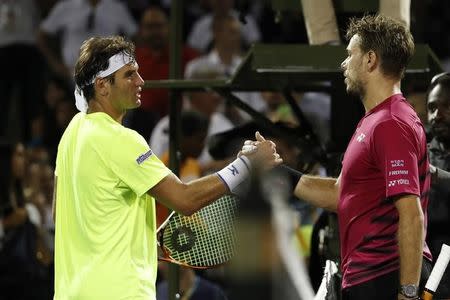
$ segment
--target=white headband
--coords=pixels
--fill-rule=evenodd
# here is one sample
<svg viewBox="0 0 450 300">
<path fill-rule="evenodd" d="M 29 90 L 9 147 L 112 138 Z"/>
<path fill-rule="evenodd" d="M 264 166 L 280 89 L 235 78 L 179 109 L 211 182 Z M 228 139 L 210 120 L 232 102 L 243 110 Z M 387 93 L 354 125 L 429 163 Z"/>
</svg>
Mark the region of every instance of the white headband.
<svg viewBox="0 0 450 300">
<path fill-rule="evenodd" d="M 123 52 L 119 52 L 121 53 L 116 54 L 109 58 L 109 65 L 107 69 L 96 74 L 93 78 L 89 84 L 93 84 L 97 78 L 104 78 L 112 74 L 124 66 L 134 61 L 134 58 Z M 77 85 L 74 92 L 76 104 L 77 109 L 82 112 L 87 112 L 88 107 L 88 103 L 81 88 Z"/>
</svg>

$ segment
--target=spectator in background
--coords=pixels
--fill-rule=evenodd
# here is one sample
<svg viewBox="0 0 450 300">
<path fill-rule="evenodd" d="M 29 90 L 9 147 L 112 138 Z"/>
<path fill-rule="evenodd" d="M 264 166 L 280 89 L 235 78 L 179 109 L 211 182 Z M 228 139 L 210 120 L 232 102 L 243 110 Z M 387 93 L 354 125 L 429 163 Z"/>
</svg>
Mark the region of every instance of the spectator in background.
<svg viewBox="0 0 450 300">
<path fill-rule="evenodd" d="M 305 21 L 309 43 L 310 45 L 331 44 L 340 44 L 341 42 L 337 25 L 336 16 L 333 5 L 332 0 L 301 0 L 302 9 Z M 387 16 L 402 22 L 408 27 L 410 26 L 410 10 L 411 0 L 379 0 L 379 14 Z"/>
<path fill-rule="evenodd" d="M 280 121 L 287 122 L 294 124 L 298 123 L 297 122 L 293 115 L 290 107 L 284 98 L 282 94 L 277 92 L 266 91 L 261 93 L 263 99 L 266 104 L 266 109 L 265 114 L 272 122 L 276 122 Z"/>
<path fill-rule="evenodd" d="M 160 8 L 156 6 L 152 6 L 144 12 L 141 19 L 138 37 L 138 44 L 136 50 L 136 59 L 140 67 L 139 71 L 144 80 L 153 80 L 168 79 L 169 75 L 169 26 L 167 17 L 164 11 Z M 157 121 L 168 113 L 169 103 L 169 91 L 166 89 L 143 89 L 141 96 L 141 106 L 137 109 L 132 111 L 127 124 L 145 137 L 150 136 L 153 128 Z M 182 60 L 183 68 L 189 61 L 198 56 L 196 51 L 188 47 L 183 47 L 182 52 Z"/>
<path fill-rule="evenodd" d="M 50 156 L 50 161 L 53 165 L 56 157 L 56 150 L 62 134 L 70 120 L 75 114 L 75 107 L 72 102 L 74 102 L 66 84 L 62 79 L 56 76 L 50 76 L 46 84 L 44 96 L 44 101 L 46 105 L 42 106 L 38 115 L 32 122 L 31 138 L 30 139 L 27 146 L 33 149 L 39 149 L 43 147 L 47 148 Z"/>
<path fill-rule="evenodd" d="M 41 1 L 29 0 L 8 0 L 4 1 L 0 1 L 0 58 L 2 69 L 0 76 L 0 92 L 2 104 L 2 111 L 7 114 L 1 118 L 0 125 L 0 138 L 9 138 L 13 135 L 22 134 L 22 140 L 27 141 L 30 137 L 30 121 L 35 117 L 35 113 L 42 103 L 41 94 L 41 88 L 42 84 L 41 80 L 44 67 L 44 62 L 36 46 L 36 34 L 35 29 L 39 21 L 39 7 L 35 4 Z M 15 101 L 16 111 L 20 111 L 20 115 L 16 116 L 12 116 L 12 106 Z M 17 130 L 20 128 L 24 132 L 11 132 L 11 130 Z M 16 122 L 19 120 L 20 124 L 14 123 L 12 127 L 11 122 Z"/>
<path fill-rule="evenodd" d="M 181 120 L 181 134 L 179 152 L 180 164 L 179 177 L 182 182 L 189 182 L 202 176 L 201 166 L 198 160 L 197 160 L 205 146 L 205 143 L 209 125 L 209 120 L 206 116 L 194 111 L 183 111 L 180 116 Z M 169 211 L 167 207 L 156 201 L 156 207 L 157 227 L 159 227 L 169 215 Z M 169 151 L 167 150 L 161 155 L 161 161 L 169 168 Z"/>
<path fill-rule="evenodd" d="M 233 10 L 234 4 L 234 0 L 210 0 L 211 13 L 208 14 L 199 19 L 194 25 L 188 37 L 188 44 L 192 47 L 204 53 L 208 52 L 208 51 L 212 45 L 214 38 L 212 23 L 214 18 L 227 16 L 231 15 L 237 19 L 239 13 Z M 239 28 L 239 38 L 242 38 L 245 46 L 249 46 L 250 44 L 260 40 L 260 31 L 254 19 L 250 16 L 246 16 L 246 24 Z"/>
<path fill-rule="evenodd" d="M 21 178 L 24 176 L 25 168 L 25 151 L 24 146 L 20 143 L 15 146 L 3 141 L 0 144 L 0 168 L 1 166 L 0 179 L 1 186 L 0 195 L 0 215 L 1 219 L 0 226 L 0 238 L 3 238 L 5 231 L 11 227 L 14 227 L 23 224 L 27 218 L 27 213 L 24 207 L 25 203 Z"/>
<path fill-rule="evenodd" d="M 78 57 L 79 50 L 83 41 L 90 37 L 95 36 L 124 35 L 130 37 L 136 33 L 137 27 L 134 20 L 123 2 L 116 0 L 66 0 L 57 2 L 43 21 L 40 26 L 38 36 L 38 44 L 50 67 L 53 71 L 71 82 L 75 64 Z M 51 37 L 59 37 L 61 41 L 60 49 L 56 53 L 52 48 L 49 39 Z"/>
<path fill-rule="evenodd" d="M 242 60 L 242 49 L 240 35 L 240 31 L 241 25 L 237 19 L 230 13 L 225 15 L 215 15 L 211 24 L 214 42 L 212 50 L 207 54 L 191 61 L 186 67 L 185 78 L 191 78 L 193 73 L 198 73 L 219 72 L 223 78 L 231 77 L 236 71 Z M 235 94 L 240 99 L 254 109 L 261 112 L 265 111 L 266 105 L 259 92 L 241 92 Z M 227 115 L 236 125 L 250 119 L 250 116 L 242 111 L 238 111 L 233 107 L 227 111 Z"/>
<path fill-rule="evenodd" d="M 180 300 L 226 300 L 227 298 L 225 293 L 220 286 L 205 279 L 197 275 L 193 269 L 181 266 L 180 269 L 180 277 L 179 282 Z M 157 293 L 156 300 L 169 300 L 168 289 L 168 281 L 164 278 L 157 286 Z M 168 272 L 167 267 L 167 263 L 160 263 L 159 268 L 167 279 Z"/>
<path fill-rule="evenodd" d="M 450 75 L 447 73 L 442 73 L 433 78 L 429 90 L 427 99 L 428 117 L 433 138 L 429 145 L 429 152 L 430 164 L 443 170 L 450 171 Z M 429 212 L 427 242 L 434 258 L 437 259 L 443 243 L 450 245 L 450 234 L 449 230 L 450 222 L 450 186 L 447 184 L 436 184 L 432 183 L 428 211 Z M 450 268 L 447 269 L 437 290 L 435 295 L 437 299 L 450 299 Z"/>
<path fill-rule="evenodd" d="M 186 104 L 186 108 L 199 113 L 209 119 L 209 125 L 207 135 L 207 139 L 214 134 L 231 129 L 233 125 L 229 119 L 219 110 L 221 105 L 223 104 L 223 100 L 218 94 L 211 91 L 192 91 L 186 94 L 189 101 Z M 162 118 L 155 127 L 149 141 L 150 147 L 157 156 L 161 155 L 168 149 L 169 145 L 168 128 L 169 130 L 169 117 L 167 116 Z M 223 167 L 224 161 L 214 161 L 205 146 L 198 160 L 199 160 L 201 166 L 202 174 L 205 174 L 220 168 Z M 220 73 L 203 73 L 199 71 L 191 74 L 190 75 L 189 79 L 213 79 L 218 77 Z"/>
<path fill-rule="evenodd" d="M 26 173 L 26 151 L 23 143 L 16 143 L 0 142 L 0 149 L 0 227 L 0 293 L 1 299 L 51 299 L 51 284 L 48 267 L 50 262 L 47 249 L 40 235 L 41 218 L 38 210 L 35 205 L 26 201 L 24 190 L 24 180 Z"/>
<path fill-rule="evenodd" d="M 223 16 L 217 16 L 212 19 L 211 28 L 214 40 L 211 51 L 207 54 L 196 59 L 191 62 L 186 66 L 185 77 L 190 78 L 192 73 L 199 70 L 204 71 L 214 69 L 220 72 L 225 77 L 230 77 L 236 70 L 242 60 L 242 50 L 240 36 L 240 31 L 241 25 L 235 17 L 231 15 L 225 15 Z"/>
</svg>

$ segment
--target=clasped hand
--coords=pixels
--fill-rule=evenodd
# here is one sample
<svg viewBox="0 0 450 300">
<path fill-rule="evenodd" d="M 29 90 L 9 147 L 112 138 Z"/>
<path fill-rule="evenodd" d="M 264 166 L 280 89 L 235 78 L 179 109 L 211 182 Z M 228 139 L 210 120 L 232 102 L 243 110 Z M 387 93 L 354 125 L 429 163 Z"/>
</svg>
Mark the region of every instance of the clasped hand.
<svg viewBox="0 0 450 300">
<path fill-rule="evenodd" d="M 238 156 L 244 155 L 249 158 L 252 163 L 252 165 L 260 167 L 263 169 L 270 169 L 276 166 L 281 164 L 283 161 L 279 154 L 276 151 L 276 144 L 270 140 L 266 140 L 259 132 L 255 132 L 255 137 L 256 141 L 246 140 L 241 150 L 238 154 Z"/>
</svg>

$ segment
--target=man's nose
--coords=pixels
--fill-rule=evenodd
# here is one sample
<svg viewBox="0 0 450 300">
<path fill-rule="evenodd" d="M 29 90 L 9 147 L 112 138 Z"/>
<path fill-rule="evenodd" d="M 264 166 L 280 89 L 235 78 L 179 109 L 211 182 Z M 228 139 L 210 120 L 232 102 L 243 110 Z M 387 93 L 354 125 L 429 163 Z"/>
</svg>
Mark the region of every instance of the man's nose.
<svg viewBox="0 0 450 300">
<path fill-rule="evenodd" d="M 340 67 L 343 72 L 346 70 L 346 60 L 345 60 L 341 63 Z"/>
<path fill-rule="evenodd" d="M 435 121 L 440 119 L 441 117 L 441 115 L 439 109 L 436 109 L 435 111 L 430 114 L 429 119 L 430 122 L 435 122 Z"/>
<path fill-rule="evenodd" d="M 143 86 L 145 82 L 139 73 L 138 72 L 137 86 Z"/>
</svg>

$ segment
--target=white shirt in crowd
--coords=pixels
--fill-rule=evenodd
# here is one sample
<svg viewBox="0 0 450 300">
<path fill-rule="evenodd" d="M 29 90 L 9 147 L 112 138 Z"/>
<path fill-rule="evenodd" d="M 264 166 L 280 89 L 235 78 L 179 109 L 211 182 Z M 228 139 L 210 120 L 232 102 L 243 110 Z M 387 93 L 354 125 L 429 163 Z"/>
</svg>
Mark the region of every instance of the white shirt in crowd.
<svg viewBox="0 0 450 300">
<path fill-rule="evenodd" d="M 201 52 L 206 52 L 211 44 L 213 39 L 212 28 L 213 15 L 211 13 L 204 16 L 195 22 L 189 35 L 187 39 L 188 41 L 188 45 L 193 48 L 197 49 Z M 252 16 L 248 15 L 246 17 L 246 24 L 242 24 L 241 28 L 242 36 L 245 45 L 249 45 L 260 40 L 261 38 L 261 34 L 256 22 Z M 237 11 L 233 10 L 231 13 L 234 17 L 238 18 L 239 14 Z"/>
<path fill-rule="evenodd" d="M 191 61 L 186 66 L 184 78 L 192 78 L 194 74 L 204 74 L 213 73 L 224 74 L 225 77 L 231 77 L 236 71 L 242 61 L 242 57 L 237 55 L 233 57 L 230 65 L 223 64 L 218 55 L 217 51 L 213 50 L 206 55 L 197 58 Z M 261 96 L 260 92 L 235 92 L 233 94 L 258 112 L 263 112 L 266 110 L 267 106 L 265 102 Z M 241 117 L 245 120 L 250 120 L 251 118 L 248 114 L 241 110 L 239 110 Z"/>
<path fill-rule="evenodd" d="M 34 45 L 36 41 L 36 30 L 39 20 L 39 14 L 34 0 L 7 0 L 9 1 L 0 0 L 0 47 L 16 44 L 21 44 Z"/>
<path fill-rule="evenodd" d="M 121 35 L 130 36 L 134 35 L 137 30 L 137 26 L 127 7 L 121 1 L 115 0 L 101 0 L 96 7 L 92 7 L 88 0 L 66 0 L 57 2 L 47 17 L 41 24 L 41 30 L 52 35 L 62 32 L 62 56 L 64 64 L 71 69 L 74 68 L 79 52 L 80 47 L 83 41 L 91 37 L 98 36 L 107 36 L 121 34 Z M 93 14 L 92 28 L 88 29 L 88 22 L 89 18 Z"/>
<path fill-rule="evenodd" d="M 164 116 L 166 117 L 161 118 L 154 128 L 151 135 L 149 142 L 150 147 L 155 154 L 159 157 L 166 152 L 169 148 L 169 116 Z M 212 135 L 232 129 L 234 126 L 222 113 L 216 112 L 211 117 L 210 123 L 208 128 L 207 139 Z M 206 145 L 198 159 L 199 163 L 203 165 L 214 160 L 209 153 Z"/>
</svg>

